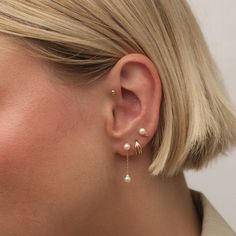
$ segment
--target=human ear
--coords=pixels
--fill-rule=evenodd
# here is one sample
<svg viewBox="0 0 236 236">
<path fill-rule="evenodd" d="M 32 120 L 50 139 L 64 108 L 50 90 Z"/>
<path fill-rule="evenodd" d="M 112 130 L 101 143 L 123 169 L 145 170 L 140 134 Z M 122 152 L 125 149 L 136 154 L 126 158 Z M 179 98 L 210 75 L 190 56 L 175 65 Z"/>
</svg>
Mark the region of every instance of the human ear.
<svg viewBox="0 0 236 236">
<path fill-rule="evenodd" d="M 111 108 L 113 112 L 109 113 L 113 115 L 112 119 L 108 119 L 107 125 L 107 129 L 112 140 L 112 147 L 115 153 L 119 153 L 121 155 L 125 155 L 124 144 L 129 143 L 132 147 L 137 139 L 143 148 L 147 145 L 154 135 L 158 125 L 160 112 L 160 108 L 162 97 L 162 88 L 160 79 L 156 68 L 152 61 L 149 58 L 142 54 L 135 53 L 133 54 L 129 54 L 121 58 L 111 70 L 108 76 L 108 80 L 112 89 L 116 92 Z M 139 129 L 144 127 L 148 135 L 148 136 L 139 134 Z M 129 151 L 130 155 L 135 154 L 135 149 L 131 148 Z"/>
</svg>

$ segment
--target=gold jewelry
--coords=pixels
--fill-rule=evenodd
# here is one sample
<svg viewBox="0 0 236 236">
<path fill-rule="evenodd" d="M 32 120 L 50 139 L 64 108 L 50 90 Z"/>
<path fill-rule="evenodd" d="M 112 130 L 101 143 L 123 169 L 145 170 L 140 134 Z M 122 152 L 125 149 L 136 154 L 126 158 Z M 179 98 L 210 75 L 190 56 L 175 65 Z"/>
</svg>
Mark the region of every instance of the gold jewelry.
<svg viewBox="0 0 236 236">
<path fill-rule="evenodd" d="M 136 140 L 135 143 L 135 149 L 136 155 L 141 155 L 142 153 L 142 147 L 140 143 Z"/>
<path fill-rule="evenodd" d="M 111 90 L 112 96 L 116 95 L 116 91 L 113 89 Z"/>
<path fill-rule="evenodd" d="M 126 162 L 127 160 L 126 165 L 127 163 L 126 168 L 126 176 L 123 178 L 126 183 L 130 183 L 131 182 L 131 178 L 128 173 L 128 159 L 129 157 L 128 152 L 130 149 L 130 145 L 131 144 L 128 143 L 124 144 L 124 150 L 126 150 Z"/>
</svg>

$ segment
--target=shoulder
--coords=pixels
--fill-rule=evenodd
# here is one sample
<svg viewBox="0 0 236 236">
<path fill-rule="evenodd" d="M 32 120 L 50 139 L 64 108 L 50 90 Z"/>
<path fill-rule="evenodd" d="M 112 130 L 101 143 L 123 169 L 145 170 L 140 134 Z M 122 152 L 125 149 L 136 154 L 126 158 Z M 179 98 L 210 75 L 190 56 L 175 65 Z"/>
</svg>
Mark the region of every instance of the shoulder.
<svg viewBox="0 0 236 236">
<path fill-rule="evenodd" d="M 193 201 L 195 205 L 199 215 L 202 221 L 202 232 L 201 236 L 236 236 L 236 234 L 225 220 L 215 208 L 203 193 L 200 192 L 192 189 L 190 189 Z"/>
</svg>

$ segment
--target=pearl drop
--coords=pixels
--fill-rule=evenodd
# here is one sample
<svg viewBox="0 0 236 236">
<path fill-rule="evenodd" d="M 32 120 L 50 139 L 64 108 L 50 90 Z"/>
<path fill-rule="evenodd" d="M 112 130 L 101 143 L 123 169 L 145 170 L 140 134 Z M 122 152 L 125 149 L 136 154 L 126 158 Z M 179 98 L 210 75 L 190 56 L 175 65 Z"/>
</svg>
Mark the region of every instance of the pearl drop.
<svg viewBox="0 0 236 236">
<path fill-rule="evenodd" d="M 128 143 L 127 142 L 124 146 L 124 150 L 130 150 L 130 144 Z"/>
<path fill-rule="evenodd" d="M 139 130 L 139 134 L 142 135 L 146 135 L 147 133 L 146 134 L 146 129 L 144 128 L 140 128 Z"/>
<path fill-rule="evenodd" d="M 126 183 L 130 183 L 131 181 L 131 177 L 127 174 L 124 178 L 124 180 Z"/>
</svg>

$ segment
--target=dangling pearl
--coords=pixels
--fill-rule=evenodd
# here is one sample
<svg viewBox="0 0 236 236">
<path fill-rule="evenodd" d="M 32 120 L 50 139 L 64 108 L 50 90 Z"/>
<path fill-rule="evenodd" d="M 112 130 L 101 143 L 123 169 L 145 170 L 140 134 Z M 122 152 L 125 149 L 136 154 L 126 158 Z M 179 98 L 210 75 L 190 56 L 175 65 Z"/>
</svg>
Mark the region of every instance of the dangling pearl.
<svg viewBox="0 0 236 236">
<path fill-rule="evenodd" d="M 139 134 L 143 136 L 147 136 L 147 132 L 145 128 L 140 128 L 139 130 Z"/>
<path fill-rule="evenodd" d="M 130 183 L 131 181 L 131 177 L 127 174 L 124 178 L 124 180 L 126 183 Z"/>
<path fill-rule="evenodd" d="M 123 147 L 126 152 L 127 150 L 127 157 L 126 155 L 127 159 L 127 173 L 125 177 L 124 176 L 124 180 L 126 183 L 130 183 L 131 182 L 131 178 L 128 173 L 128 151 L 130 150 L 131 146 L 129 143 L 125 143 Z"/>
</svg>

